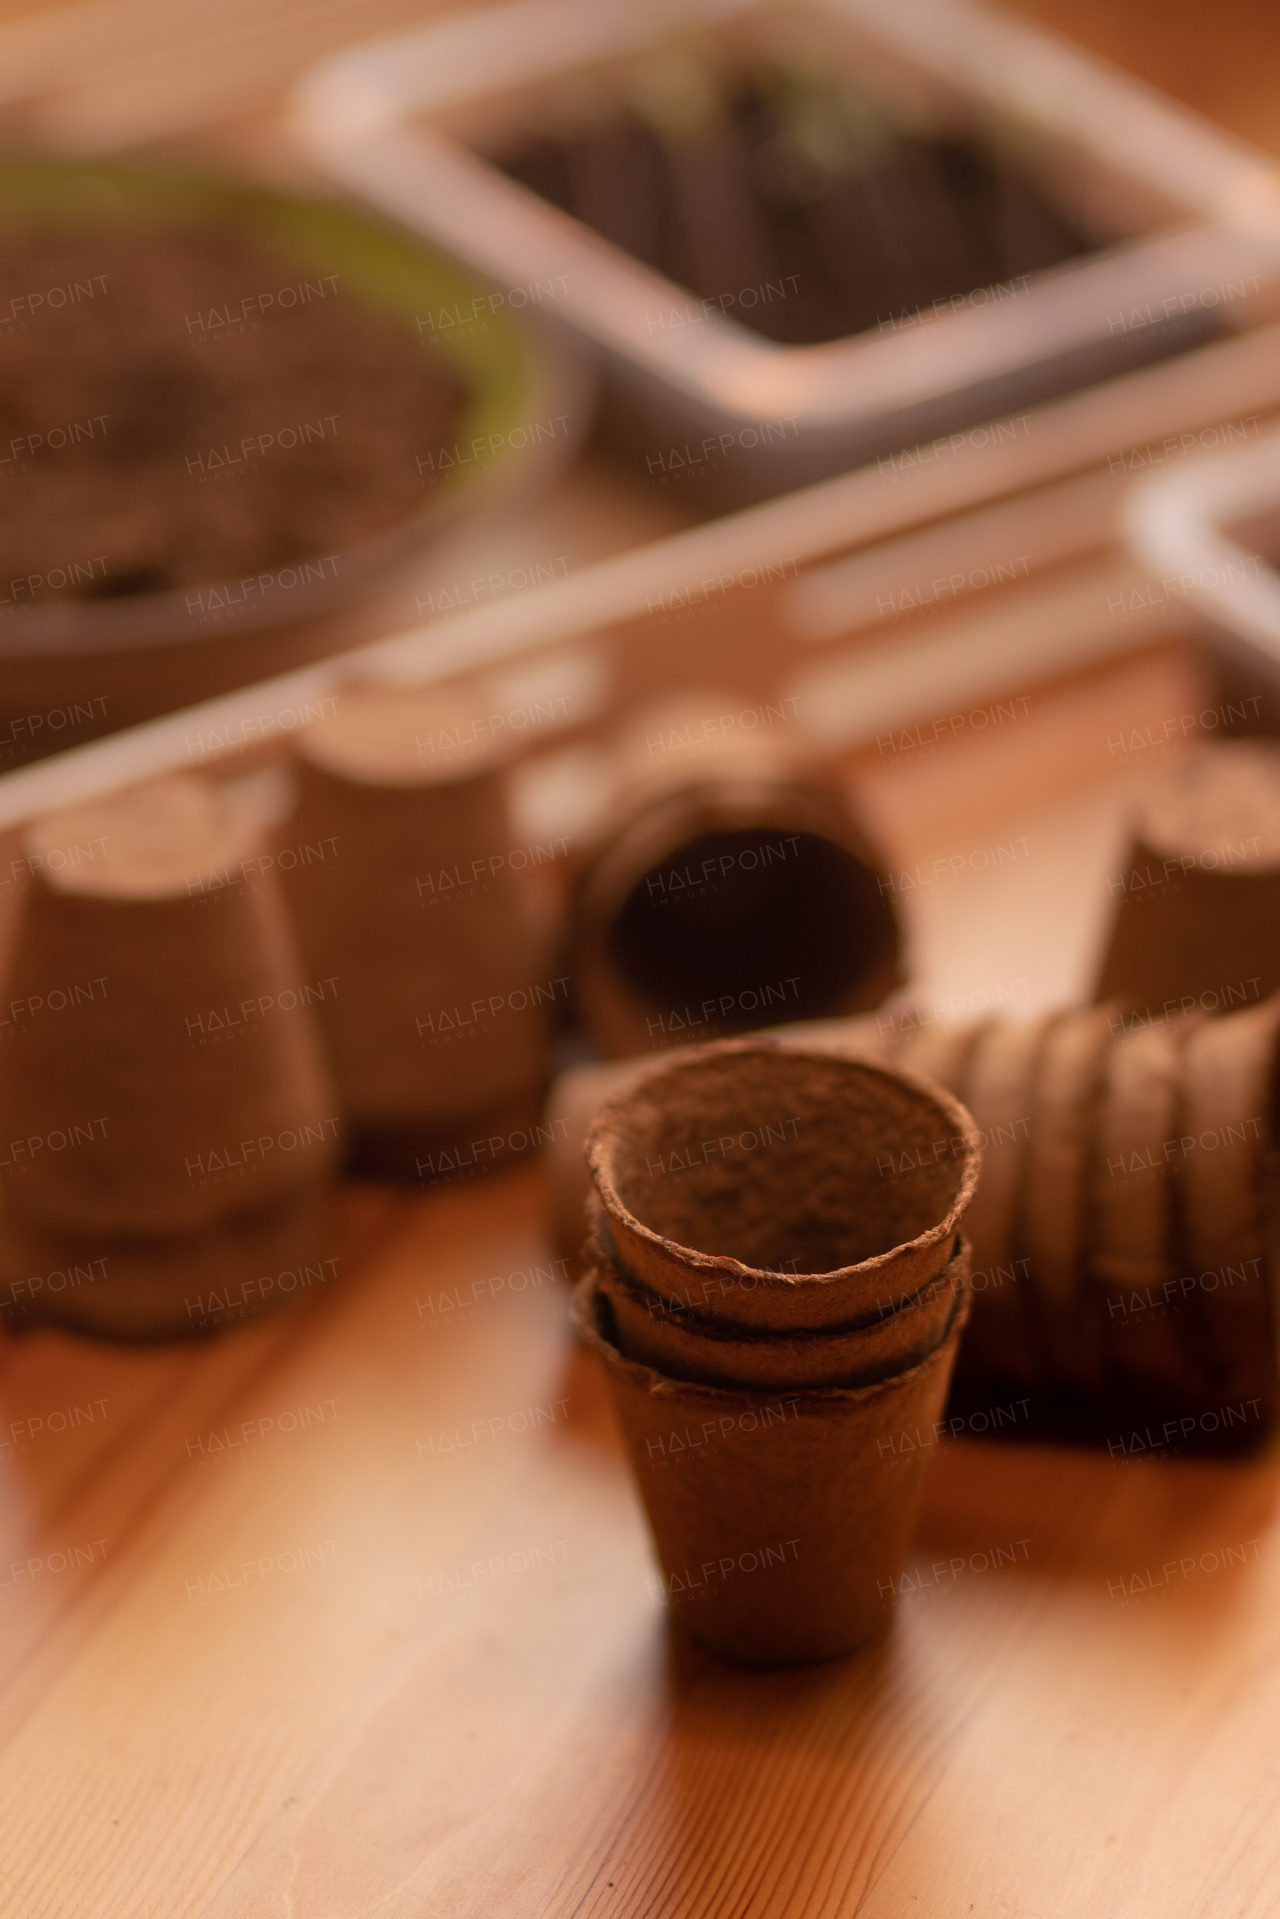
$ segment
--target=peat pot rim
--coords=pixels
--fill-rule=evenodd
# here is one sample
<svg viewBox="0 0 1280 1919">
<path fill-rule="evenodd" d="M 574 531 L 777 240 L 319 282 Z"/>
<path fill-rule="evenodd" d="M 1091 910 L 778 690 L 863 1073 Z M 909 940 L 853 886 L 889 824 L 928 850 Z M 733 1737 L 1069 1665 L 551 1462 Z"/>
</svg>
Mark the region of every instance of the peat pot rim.
<svg viewBox="0 0 1280 1919">
<path fill-rule="evenodd" d="M 967 1277 L 959 1290 L 945 1333 L 935 1347 L 910 1366 L 872 1382 L 849 1386 L 802 1387 L 716 1384 L 675 1377 L 624 1354 L 599 1327 L 599 1308 L 604 1296 L 594 1267 L 576 1284 L 570 1308 L 570 1321 L 579 1339 L 613 1371 L 628 1376 L 632 1384 L 654 1397 L 694 1401 L 716 1411 L 734 1410 L 737 1415 L 762 1411 L 761 1401 L 773 1399 L 795 1408 L 795 1416 L 819 1417 L 834 1412 L 851 1412 L 882 1396 L 897 1392 L 925 1370 L 933 1367 L 962 1332 L 974 1297 Z"/>
<path fill-rule="evenodd" d="M 735 1282 L 744 1289 L 794 1297 L 876 1275 L 955 1236 L 977 1187 L 982 1158 L 975 1123 L 961 1102 L 944 1088 L 916 1074 L 826 1052 L 783 1045 L 776 1040 L 738 1039 L 708 1042 L 675 1061 L 665 1061 L 609 1098 L 598 1110 L 585 1138 L 585 1155 L 611 1237 L 614 1228 L 651 1249 L 656 1257 L 674 1260 L 698 1275 Z M 935 1108 L 946 1122 L 948 1142 L 959 1139 L 963 1144 L 962 1173 L 947 1214 L 913 1238 L 851 1264 L 820 1273 L 796 1273 L 751 1267 L 731 1256 L 704 1253 L 669 1240 L 637 1218 L 624 1203 L 614 1181 L 610 1135 L 616 1118 L 632 1099 L 650 1089 L 659 1080 L 699 1071 L 705 1061 L 743 1055 L 771 1055 L 785 1066 L 798 1061 L 844 1071 L 850 1077 L 907 1087 Z"/>
<path fill-rule="evenodd" d="M 593 1229 L 584 1246 L 584 1258 L 589 1262 L 583 1273 L 609 1271 L 615 1286 L 667 1324 L 686 1328 L 696 1336 L 725 1344 L 740 1344 L 761 1349 L 778 1343 L 806 1347 L 828 1340 L 868 1334 L 889 1323 L 902 1320 L 930 1303 L 945 1285 L 959 1292 L 954 1276 L 963 1264 L 967 1284 L 973 1250 L 962 1229 L 957 1229 L 951 1254 L 937 1272 L 887 1309 L 882 1305 L 876 1312 L 863 1312 L 849 1320 L 815 1326 L 803 1324 L 779 1328 L 702 1311 L 696 1305 L 672 1305 L 646 1281 L 631 1273 L 620 1260 L 598 1209 Z"/>
</svg>

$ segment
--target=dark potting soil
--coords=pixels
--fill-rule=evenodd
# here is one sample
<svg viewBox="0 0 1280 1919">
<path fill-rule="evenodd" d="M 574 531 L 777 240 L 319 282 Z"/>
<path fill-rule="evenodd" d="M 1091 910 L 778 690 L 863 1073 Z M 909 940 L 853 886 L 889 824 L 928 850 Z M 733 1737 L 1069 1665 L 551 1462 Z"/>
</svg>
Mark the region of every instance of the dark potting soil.
<svg viewBox="0 0 1280 1919">
<path fill-rule="evenodd" d="M 421 507 L 431 468 L 419 469 L 416 456 L 445 442 L 464 395 L 449 371 L 401 325 L 344 294 L 339 276 L 301 271 L 223 227 L 0 237 L 0 591 L 18 604 L 151 593 L 235 577 L 339 552 L 406 519 Z"/>
<path fill-rule="evenodd" d="M 502 170 L 704 301 L 767 338 L 792 345 L 824 342 L 879 326 L 886 332 L 932 303 L 1002 285 L 1015 297 L 1023 278 L 1092 248 L 1024 173 L 973 141 L 909 137 L 888 127 L 864 101 L 776 70 L 727 84 L 681 65 L 672 75 L 669 98 L 649 82 L 640 104 L 564 136 L 537 136 L 498 161 Z M 687 313 L 654 311 L 650 326 L 663 333 L 704 320 L 703 308 Z"/>
</svg>

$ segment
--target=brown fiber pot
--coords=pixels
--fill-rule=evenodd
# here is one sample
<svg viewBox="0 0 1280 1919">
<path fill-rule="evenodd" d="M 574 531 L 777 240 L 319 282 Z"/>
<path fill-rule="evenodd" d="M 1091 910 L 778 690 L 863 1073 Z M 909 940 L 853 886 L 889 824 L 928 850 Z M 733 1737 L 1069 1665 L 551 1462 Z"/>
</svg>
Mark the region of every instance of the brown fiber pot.
<svg viewBox="0 0 1280 1919">
<path fill-rule="evenodd" d="M 1150 772 L 1139 789 L 1124 866 L 1111 876 L 1112 922 L 1095 998 L 1127 997 L 1141 1021 L 1163 1020 L 1180 1009 L 1215 1013 L 1280 990 L 1280 744 L 1267 738 L 1203 742 Z"/>
<path fill-rule="evenodd" d="M 961 1293 L 948 1336 L 923 1363 L 880 1383 L 853 1389 L 740 1391 L 672 1379 L 620 1354 L 594 1277 L 589 1276 L 575 1293 L 574 1320 L 582 1339 L 601 1359 L 663 1572 L 653 1592 L 666 1598 L 677 1624 L 704 1647 L 732 1661 L 756 1667 L 802 1666 L 852 1652 L 887 1624 L 913 1532 L 926 1468 L 925 1449 L 900 1452 L 897 1435 L 931 1425 L 941 1417 L 970 1298 Z"/>
<path fill-rule="evenodd" d="M 440 690 L 349 685 L 338 693 L 334 710 L 295 742 L 299 799 L 290 830 L 304 853 L 281 878 L 309 973 L 337 984 L 316 1010 L 353 1134 L 349 1162 L 355 1172 L 421 1183 L 436 1177 L 442 1162 L 454 1168 L 475 1139 L 485 1168 L 521 1149 L 508 1143 L 534 1123 L 546 1089 L 552 1022 L 567 1000 L 567 975 L 557 981 L 507 805 L 503 771 L 510 751 L 487 717 L 496 701 L 482 682 Z"/>
<path fill-rule="evenodd" d="M 954 1255 L 942 1272 L 908 1301 L 884 1300 L 882 1314 L 855 1326 L 776 1333 L 733 1327 L 694 1311 L 669 1312 L 648 1289 L 631 1285 L 612 1262 L 598 1254 L 595 1269 L 600 1289 L 612 1309 L 619 1347 L 626 1356 L 679 1379 L 730 1386 L 801 1388 L 868 1385 L 919 1363 L 947 1336 L 959 1294 L 968 1289 L 970 1253 L 962 1234 L 956 1236 Z"/>
<path fill-rule="evenodd" d="M 719 1042 L 654 1072 L 605 1103 L 588 1134 L 586 1153 L 616 1260 L 631 1278 L 679 1309 L 690 1307 L 737 1324 L 775 1331 L 839 1327 L 876 1316 L 879 1301 L 916 1294 L 948 1264 L 957 1230 L 977 1184 L 980 1155 L 966 1109 L 942 1089 L 873 1064 L 766 1042 Z"/>
<path fill-rule="evenodd" d="M 1175 1168 L 1179 1187 L 1184 1241 L 1180 1278 L 1199 1308 L 1207 1334 L 1209 1367 L 1230 1393 L 1260 1393 L 1275 1402 L 1277 1324 L 1275 1259 L 1277 1247 L 1276 1100 L 1280 1062 L 1280 993 L 1254 1007 L 1195 1026 L 1182 1054 L 1182 1087 Z"/>
<path fill-rule="evenodd" d="M 588 1227 L 586 1210 L 593 1189 L 584 1154 L 584 1142 L 592 1120 L 606 1100 L 673 1058 L 685 1056 L 683 1051 L 658 1058 L 651 1053 L 627 1059 L 579 1064 L 560 1073 L 549 1090 L 543 1114 L 543 1131 L 552 1137 L 546 1155 L 548 1227 L 556 1253 L 566 1261 L 575 1279 L 582 1276 L 591 1262 L 584 1249 Z M 887 1057 L 888 1043 L 875 1015 L 844 1019 L 801 1022 L 767 1031 L 755 1037 L 776 1039 L 780 1045 L 805 1050 L 829 1051 L 844 1056 L 882 1060 Z"/>
<path fill-rule="evenodd" d="M 850 1014 L 878 1006 L 899 981 L 900 933 L 891 896 L 882 879 L 884 860 L 865 838 L 843 794 L 767 767 L 751 777 L 745 769 L 677 768 L 675 791 L 647 794 L 626 812 L 585 867 L 571 903 L 566 940 L 574 1001 L 583 1024 L 602 1053 L 613 1056 L 742 1032 L 784 1020 Z"/>
<path fill-rule="evenodd" d="M 0 1092 L 0 1131 L 6 1141 L 0 1237 L 0 1312 L 13 1321 L 60 1320 L 134 1338 L 200 1330 L 185 1303 L 215 1283 L 236 1293 L 240 1315 L 281 1296 L 259 1284 L 282 1269 L 321 1265 L 328 1252 L 323 1193 L 340 1153 L 340 1109 L 306 999 L 304 977 L 256 824 L 202 775 L 163 778 L 33 823 L 25 840 L 33 874 L 5 984 L 12 1022 Z M 93 1275 L 88 1283 L 63 1278 L 68 1269 Z"/>
</svg>

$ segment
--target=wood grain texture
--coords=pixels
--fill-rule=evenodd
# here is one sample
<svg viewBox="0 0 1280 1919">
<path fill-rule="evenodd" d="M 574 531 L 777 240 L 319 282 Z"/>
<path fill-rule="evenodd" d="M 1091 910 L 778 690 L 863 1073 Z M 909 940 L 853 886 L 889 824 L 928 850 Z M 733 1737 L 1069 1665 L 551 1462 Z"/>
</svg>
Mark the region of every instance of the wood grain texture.
<svg viewBox="0 0 1280 1919">
<path fill-rule="evenodd" d="M 194 1348 L 128 1353 L 48 1332 L 0 1337 L 0 1914 L 12 1919 L 543 1919 L 1269 1919 L 1280 1907 L 1280 1535 L 1275 1451 L 1244 1465 L 1129 1457 L 1120 1433 L 1112 1456 L 944 1439 L 936 1445 L 907 1589 L 891 1634 L 855 1659 L 803 1673 L 741 1676 L 672 1638 L 653 1593 L 654 1567 L 596 1371 L 565 1339 L 563 1289 L 512 1275 L 550 1271 L 534 1175 L 413 1198 L 354 1188 L 346 1196 L 347 1238 L 331 1288 L 300 1307 Z M 1079 38 L 1278 152 L 1275 11 L 1254 0 L 1204 10 L 1148 0 L 1023 0 L 1021 10 Z M 1020 933 L 990 971 L 991 918 L 1022 928 L 1036 919 L 1002 893 L 959 920 L 930 905 L 917 929 L 927 985 L 970 998 L 1009 979 L 1034 1004 L 1061 998 L 1065 973 Z M 224 69 L 258 42 L 266 81 L 236 99 L 244 115 L 356 19 L 340 6 L 286 48 L 297 15 L 269 6 L 223 23 Z M 940 854 L 960 845 L 997 772 L 991 745 L 977 768 L 951 753 L 913 801 Z M 1045 901 L 1081 896 L 1076 844 L 1027 804 Z M 118 81 L 121 114 L 169 82 L 174 62 L 165 46 Z M 174 38 L 199 48 L 219 10 L 190 5 Z M 228 133 L 228 150 L 276 152 L 271 133 L 248 121 Z M 400 0 L 359 14 L 359 33 L 404 20 Z M 0 20 L 49 17 L 42 0 L 0 0 Z M 1181 696 L 1154 694 L 1135 720 L 1183 711 Z M 1095 731 L 1104 757 L 1114 694 Z M 527 550 L 562 552 L 560 529 Z M 1106 855 L 1078 854 L 1093 883 Z"/>
<path fill-rule="evenodd" d="M 1275 1457 L 1226 1466 L 1101 1456 L 948 1438 L 935 1442 L 922 1520 L 893 1630 L 858 1657 L 794 1674 L 740 1674 L 689 1648 L 667 1626 L 640 1515 L 592 1361 L 569 1345 L 530 1173 L 417 1199 L 352 1188 L 346 1249 L 329 1295 L 205 1346 L 128 1354 L 41 1332 L 3 1344 L 0 1586 L 0 1911 L 60 1919 L 179 1914 L 218 1919 L 663 1915 L 663 1919 L 993 1913 L 1079 1918 L 1266 1914 L 1280 1897 L 1273 1729 L 1280 1702 L 1280 1565 Z M 105 1416 L 65 1432 L 48 1430 L 51 1410 L 105 1401 Z M 106 1538 L 106 1554 L 72 1572 L 50 1569 L 57 1553 Z"/>
</svg>

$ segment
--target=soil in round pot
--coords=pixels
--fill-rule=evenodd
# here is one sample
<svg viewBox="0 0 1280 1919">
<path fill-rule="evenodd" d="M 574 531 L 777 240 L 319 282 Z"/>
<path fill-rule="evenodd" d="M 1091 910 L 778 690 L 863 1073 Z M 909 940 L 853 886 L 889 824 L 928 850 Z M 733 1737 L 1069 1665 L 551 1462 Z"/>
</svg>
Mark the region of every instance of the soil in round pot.
<svg viewBox="0 0 1280 1919">
<path fill-rule="evenodd" d="M 563 412 L 565 369 L 503 312 L 474 316 L 475 285 L 449 262 L 366 216 L 229 178 L 152 164 L 23 160 L 0 165 L 0 261 L 11 296 L 0 299 L 0 474 L 6 481 L 0 540 L 0 715 L 87 703 L 90 714 L 41 730 L 35 750 L 67 744 L 287 667 L 344 643 L 339 635 L 298 630 L 353 599 L 384 593 L 449 525 L 563 459 L 586 418 Z M 245 641 L 266 626 L 278 631 L 246 650 Z"/>
</svg>

